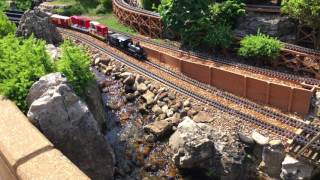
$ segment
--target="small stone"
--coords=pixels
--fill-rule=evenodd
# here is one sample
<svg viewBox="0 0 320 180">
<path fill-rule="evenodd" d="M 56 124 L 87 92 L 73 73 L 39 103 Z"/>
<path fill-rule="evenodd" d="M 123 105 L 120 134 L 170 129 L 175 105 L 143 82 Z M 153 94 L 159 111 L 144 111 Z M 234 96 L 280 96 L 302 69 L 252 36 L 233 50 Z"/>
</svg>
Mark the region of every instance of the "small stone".
<svg viewBox="0 0 320 180">
<path fill-rule="evenodd" d="M 155 96 L 153 92 L 152 94 L 152 92 L 148 90 L 143 96 L 142 94 L 142 98 L 146 101 L 147 105 L 152 104 L 154 101 L 154 96 Z"/>
<path fill-rule="evenodd" d="M 131 102 L 135 100 L 135 95 L 131 93 L 129 93 L 125 96 L 127 100 L 127 101 Z"/>
<path fill-rule="evenodd" d="M 141 83 L 137 85 L 137 90 L 141 93 L 143 93 L 147 91 L 148 90 L 147 86 L 143 83 Z"/>
<path fill-rule="evenodd" d="M 159 120 L 163 120 L 167 117 L 165 113 L 162 113 L 158 116 Z"/>
<path fill-rule="evenodd" d="M 125 93 L 133 93 L 137 90 L 136 89 L 134 86 L 127 85 L 125 85 L 124 90 L 125 88 Z"/>
<path fill-rule="evenodd" d="M 167 110 L 166 115 L 167 113 L 168 118 L 169 117 L 173 116 L 174 112 L 174 109 L 170 108 L 171 109 Z"/>
<path fill-rule="evenodd" d="M 100 62 L 105 65 L 108 65 L 110 62 L 110 58 L 103 58 L 99 60 L 101 61 Z"/>
<path fill-rule="evenodd" d="M 160 93 L 157 95 L 156 100 L 162 100 L 169 95 L 168 94 L 167 92 L 163 92 L 161 93 Z"/>
<path fill-rule="evenodd" d="M 160 94 L 164 92 L 167 92 L 167 88 L 163 87 L 161 87 L 158 91 L 157 93 Z"/>
<path fill-rule="evenodd" d="M 187 115 L 190 117 L 192 117 L 198 113 L 198 111 L 191 109 L 189 111 L 188 109 Z"/>
<path fill-rule="evenodd" d="M 134 75 L 130 72 L 123 72 L 125 73 L 121 73 L 120 76 L 121 78 L 125 79 L 129 77 L 129 76 L 133 76 Z"/>
<path fill-rule="evenodd" d="M 268 144 L 269 140 L 269 138 L 264 136 L 259 133 L 255 131 L 253 131 L 251 136 L 256 143 L 262 146 L 264 146 Z"/>
<path fill-rule="evenodd" d="M 250 145 L 254 145 L 255 143 L 254 139 L 252 137 L 248 136 L 247 136 L 243 133 L 239 132 L 238 134 L 239 138 L 240 141 L 246 144 Z"/>
<path fill-rule="evenodd" d="M 161 108 L 162 110 L 162 112 L 167 113 L 167 112 L 169 109 L 170 108 L 166 105 L 165 105 Z"/>
<path fill-rule="evenodd" d="M 171 100 L 175 100 L 176 99 L 176 95 L 172 92 L 171 91 L 168 95 L 169 99 Z"/>
<path fill-rule="evenodd" d="M 137 75 L 136 78 L 136 82 L 139 84 L 143 83 L 145 80 L 143 76 L 139 75 Z"/>
<path fill-rule="evenodd" d="M 100 58 L 99 57 L 94 60 L 94 65 L 98 65 L 100 62 Z"/>
<path fill-rule="evenodd" d="M 183 102 L 183 106 L 186 107 L 190 107 L 191 104 L 189 100 L 187 100 Z"/>
<path fill-rule="evenodd" d="M 135 77 L 133 76 L 128 76 L 128 78 L 127 76 L 123 82 L 124 82 L 124 84 L 131 86 L 135 83 Z"/>
<path fill-rule="evenodd" d="M 213 121 L 214 120 L 207 112 L 201 111 L 192 119 L 196 122 L 203 123 L 209 123 Z"/>
<path fill-rule="evenodd" d="M 161 107 L 162 107 L 166 105 L 166 103 L 162 101 L 159 101 L 158 99 L 157 104 Z"/>
<path fill-rule="evenodd" d="M 172 129 L 173 124 L 169 121 L 165 120 L 160 120 L 162 121 L 156 121 L 145 126 L 144 125 L 144 130 L 149 133 L 151 133 L 157 137 L 157 138 L 162 137 L 168 134 L 169 134 Z"/>
<path fill-rule="evenodd" d="M 144 114 L 147 113 L 148 113 L 146 106 L 146 104 L 142 104 L 138 106 L 140 107 L 138 108 L 140 113 Z"/>
<path fill-rule="evenodd" d="M 161 108 L 157 105 L 154 105 L 152 108 L 152 112 L 154 112 L 156 114 L 161 114 L 162 112 Z"/>
</svg>

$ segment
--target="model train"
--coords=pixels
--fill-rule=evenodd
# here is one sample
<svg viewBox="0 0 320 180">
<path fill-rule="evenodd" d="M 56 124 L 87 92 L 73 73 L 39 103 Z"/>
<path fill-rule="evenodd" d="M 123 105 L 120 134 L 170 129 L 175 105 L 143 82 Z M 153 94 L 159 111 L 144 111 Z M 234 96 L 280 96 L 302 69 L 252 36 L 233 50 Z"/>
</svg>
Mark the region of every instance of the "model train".
<svg viewBox="0 0 320 180">
<path fill-rule="evenodd" d="M 86 33 L 87 33 L 96 37 L 103 40 L 108 43 L 112 46 L 117 48 L 130 55 L 140 60 L 146 60 L 147 56 L 145 52 L 144 51 L 143 47 L 140 46 L 139 43 L 134 44 L 132 38 L 129 37 L 118 33 L 113 32 L 108 30 L 108 27 L 105 26 L 96 21 L 92 21 L 88 18 L 80 16 L 71 16 L 71 17 L 54 14 L 50 16 L 51 18 L 51 22 L 57 26 L 60 27 L 65 28 L 69 28 Z"/>
</svg>

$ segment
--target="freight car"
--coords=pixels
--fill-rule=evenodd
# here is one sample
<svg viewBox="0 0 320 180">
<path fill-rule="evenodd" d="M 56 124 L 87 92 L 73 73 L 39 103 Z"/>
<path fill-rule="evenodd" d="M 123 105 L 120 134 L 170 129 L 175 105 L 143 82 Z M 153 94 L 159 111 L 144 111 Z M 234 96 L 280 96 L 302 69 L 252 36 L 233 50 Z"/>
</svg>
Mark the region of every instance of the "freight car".
<svg viewBox="0 0 320 180">
<path fill-rule="evenodd" d="M 126 53 L 140 60 L 146 60 L 147 56 L 145 52 L 144 51 L 143 47 L 140 46 L 139 43 L 134 44 L 132 38 L 110 31 L 108 31 L 108 27 L 105 26 L 96 21 L 92 21 L 88 18 L 81 16 L 72 16 L 70 17 L 53 14 L 52 16 L 51 14 L 51 22 L 57 26 L 64 28 L 69 28 L 85 33 L 89 34 L 102 40 L 117 48 Z"/>
</svg>

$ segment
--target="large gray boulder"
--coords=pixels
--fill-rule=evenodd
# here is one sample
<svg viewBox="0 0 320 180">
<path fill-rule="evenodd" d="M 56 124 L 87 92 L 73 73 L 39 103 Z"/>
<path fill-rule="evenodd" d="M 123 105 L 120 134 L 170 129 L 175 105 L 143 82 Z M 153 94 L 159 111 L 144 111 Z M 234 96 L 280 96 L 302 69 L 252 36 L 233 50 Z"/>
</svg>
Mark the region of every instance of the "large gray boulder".
<svg viewBox="0 0 320 180">
<path fill-rule="evenodd" d="M 114 169 L 115 163 L 113 150 L 100 131 L 98 124 L 94 117 L 85 103 L 78 97 L 67 83 L 67 81 L 65 77 L 59 73 L 54 73 L 43 77 L 33 85 L 28 96 L 28 101 L 31 105 L 27 115 L 31 122 L 36 125 L 47 138 L 82 170 L 93 179 L 113 179 Z"/>
<path fill-rule="evenodd" d="M 281 168 L 282 168 L 282 164 L 281 164 L 285 157 L 285 148 L 283 144 L 282 144 L 280 140 L 273 140 L 269 142 L 267 146 L 264 146 L 262 154 L 262 162 L 261 162 L 259 167 L 262 172 L 263 172 L 268 176 L 272 178 L 280 178 Z"/>
<path fill-rule="evenodd" d="M 284 180 L 300 180 L 309 179 L 313 176 L 312 175 L 314 169 L 315 168 L 310 165 L 302 162 L 288 155 L 287 155 L 282 163 L 281 178 Z"/>
<path fill-rule="evenodd" d="M 244 168 L 246 167 L 242 165 L 242 161 L 245 154 L 241 147 L 241 145 L 234 141 L 228 141 L 225 134 L 204 123 L 197 123 L 187 117 L 178 125 L 177 129 L 174 133 L 169 140 L 169 145 L 172 151 L 173 155 L 173 160 L 176 166 L 183 169 L 186 168 L 201 168 L 208 169 L 212 170 L 215 174 L 223 179 L 239 179 L 242 174 L 247 174 Z"/>
<path fill-rule="evenodd" d="M 45 40 L 48 44 L 56 44 L 54 45 L 60 44 L 63 40 L 62 36 L 61 35 L 58 31 L 56 27 L 51 23 L 50 22 L 50 17 L 46 13 L 41 11 L 37 8 L 33 10 L 27 11 L 22 17 L 21 19 L 18 27 L 16 33 L 17 36 L 21 36 L 26 38 L 32 35 L 32 34 L 37 38 Z"/>
<path fill-rule="evenodd" d="M 279 16 L 279 14 L 271 13 L 269 13 L 249 12 L 245 16 L 238 19 L 238 23 L 236 28 L 236 32 L 239 32 L 247 34 L 255 34 L 259 31 L 262 33 L 267 34 L 271 36 L 278 37 L 280 40 L 288 42 L 292 42 L 295 40 L 296 30 L 296 26 L 298 25 L 287 16 Z"/>
</svg>

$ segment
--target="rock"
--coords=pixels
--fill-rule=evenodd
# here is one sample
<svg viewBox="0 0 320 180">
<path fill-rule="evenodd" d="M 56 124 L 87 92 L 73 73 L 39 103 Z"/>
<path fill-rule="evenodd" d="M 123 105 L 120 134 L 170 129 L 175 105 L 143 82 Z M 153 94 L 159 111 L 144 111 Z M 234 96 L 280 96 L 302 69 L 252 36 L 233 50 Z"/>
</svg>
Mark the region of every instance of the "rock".
<svg viewBox="0 0 320 180">
<path fill-rule="evenodd" d="M 115 100 L 112 99 L 108 101 L 106 105 L 108 105 L 106 106 L 113 110 L 118 110 L 125 104 L 121 101 Z"/>
<path fill-rule="evenodd" d="M 128 102 L 130 102 L 134 101 L 136 96 L 134 94 L 130 93 L 128 93 L 127 95 L 126 93 L 126 98 Z"/>
<path fill-rule="evenodd" d="M 161 110 L 162 108 L 162 112 L 167 113 L 167 112 L 169 109 L 170 108 L 166 105 L 162 106 Z"/>
<path fill-rule="evenodd" d="M 171 91 L 168 95 L 168 98 L 171 100 L 175 100 L 176 99 L 176 95 L 172 92 Z"/>
<path fill-rule="evenodd" d="M 169 117 L 173 116 L 174 114 L 174 109 L 170 108 L 170 109 L 166 111 L 166 115 Z"/>
<path fill-rule="evenodd" d="M 33 102 L 35 100 L 39 98 L 47 91 L 52 87 L 54 87 L 60 84 L 64 84 L 67 83 L 67 79 L 63 74 L 59 73 L 52 73 L 52 74 L 45 76 L 41 77 L 38 81 L 33 84 L 29 90 L 26 100 L 29 107 Z"/>
<path fill-rule="evenodd" d="M 313 104 L 314 108 L 314 115 L 318 117 L 320 117 L 320 91 L 317 91 L 316 94 L 315 99 Z"/>
<path fill-rule="evenodd" d="M 97 65 L 99 64 L 101 60 L 100 57 L 98 57 L 94 59 L 94 63 L 92 64 Z"/>
<path fill-rule="evenodd" d="M 224 142 L 220 137 L 230 136 L 227 132 L 224 133 L 213 127 L 203 123 L 197 123 L 186 116 L 178 126 L 176 130 L 170 138 L 168 143 L 173 154 L 172 158 L 175 165 L 180 168 L 203 168 L 207 170 L 214 170 L 216 176 L 222 179 L 240 179 L 248 173 L 246 170 L 246 164 L 241 164 L 246 154 L 243 148 L 241 148 L 241 144 L 236 141 L 232 142 Z"/>
<path fill-rule="evenodd" d="M 264 136 L 259 133 L 255 131 L 253 131 L 251 136 L 256 143 L 262 146 L 264 146 L 268 144 L 269 140 L 269 138 Z"/>
<path fill-rule="evenodd" d="M 137 90 L 141 93 L 143 93 L 147 91 L 148 90 L 147 86 L 143 83 L 139 83 L 141 84 L 137 84 Z"/>
<path fill-rule="evenodd" d="M 121 73 L 119 76 L 124 79 L 128 78 L 129 77 L 134 75 L 130 72 L 123 72 L 125 73 Z"/>
<path fill-rule="evenodd" d="M 26 38 L 32 35 L 32 34 L 37 38 L 45 40 L 48 44 L 52 44 L 57 45 L 63 42 L 63 39 L 61 35 L 58 31 L 56 27 L 50 22 L 50 18 L 49 15 L 37 8 L 33 9 L 35 10 L 30 10 L 24 13 L 24 14 L 21 19 L 18 27 L 16 33 L 17 36 L 21 36 L 25 38 Z"/>
<path fill-rule="evenodd" d="M 161 114 L 157 117 L 161 120 L 165 119 L 167 117 L 165 113 L 163 113 Z"/>
<path fill-rule="evenodd" d="M 123 80 L 124 84 L 125 84 L 129 86 L 132 86 L 135 82 L 135 77 L 133 76 L 127 76 L 129 77 L 125 78 L 124 82 Z"/>
<path fill-rule="evenodd" d="M 162 101 L 159 101 L 158 99 L 157 104 L 161 107 L 162 107 L 166 105 L 166 103 Z"/>
<path fill-rule="evenodd" d="M 106 127 L 106 123 L 108 120 L 108 119 L 105 112 L 105 107 L 102 100 L 102 96 L 98 87 L 97 82 L 94 81 L 94 82 L 89 83 L 85 89 L 84 97 L 85 101 L 87 104 L 91 113 L 92 113 L 94 117 L 97 121 L 100 128 L 102 131 L 104 128 L 108 128 L 110 127 Z"/>
<path fill-rule="evenodd" d="M 193 109 L 191 109 L 187 111 L 187 115 L 190 117 L 192 117 L 198 113 L 199 112 Z"/>
<path fill-rule="evenodd" d="M 157 93 L 160 94 L 164 92 L 167 92 L 169 90 L 167 88 L 163 87 L 161 87 L 158 91 Z"/>
<path fill-rule="evenodd" d="M 253 138 L 249 136 L 247 136 L 244 134 L 240 132 L 238 133 L 239 139 L 240 141 L 248 145 L 253 145 L 251 146 L 255 145 L 255 142 Z"/>
<path fill-rule="evenodd" d="M 47 52 L 53 60 L 58 60 L 61 56 L 62 55 L 61 51 L 59 47 L 56 47 L 52 44 L 47 44 L 45 47 Z"/>
<path fill-rule="evenodd" d="M 285 148 L 283 144 L 282 144 L 280 140 L 273 140 L 269 142 L 268 146 L 266 146 L 263 148 L 262 157 L 262 161 L 259 166 L 259 169 L 264 172 L 268 176 L 274 178 L 279 178 L 281 171 L 282 164 L 281 166 L 281 164 L 285 157 Z"/>
<path fill-rule="evenodd" d="M 173 124 L 172 122 L 166 120 L 162 120 L 160 121 L 156 121 L 145 126 L 144 125 L 144 130 L 149 133 L 151 133 L 158 138 L 161 138 L 167 135 L 171 132 Z"/>
<path fill-rule="evenodd" d="M 115 163 L 113 150 L 100 131 L 98 124 L 94 117 L 85 103 L 77 96 L 69 85 L 65 81 L 61 81 L 62 75 L 57 73 L 47 75 L 34 84 L 29 96 L 29 102 L 32 102 L 27 115 L 30 121 L 39 128 L 40 131 L 53 143 L 55 147 L 62 151 L 64 155 L 65 155 L 83 171 L 93 179 L 113 179 Z M 32 93 L 40 88 L 42 93 Z M 48 84 L 42 82 L 47 79 L 51 79 Z M 39 87 L 46 87 L 47 90 L 44 90 Z M 54 84 L 50 82 L 61 82 Z"/>
<path fill-rule="evenodd" d="M 282 163 L 281 175 L 280 175 L 282 179 L 287 180 L 297 180 L 310 179 L 312 175 L 312 173 L 314 169 L 311 165 L 304 163 L 288 155 L 287 154 L 283 162 Z"/>
<path fill-rule="evenodd" d="M 201 111 L 192 119 L 196 122 L 207 123 L 213 122 L 211 121 L 215 120 L 211 117 L 210 116 L 207 112 Z"/>
<path fill-rule="evenodd" d="M 136 90 L 137 89 L 133 86 L 127 85 L 124 86 L 125 93 L 134 93 Z"/>
<path fill-rule="evenodd" d="M 148 134 L 145 136 L 145 139 L 148 143 L 152 143 L 156 141 L 156 137 L 152 134 Z"/>
<path fill-rule="evenodd" d="M 153 103 L 154 101 L 155 94 L 148 90 L 145 94 L 142 95 L 142 98 L 146 101 L 147 105 L 149 105 Z"/>
<path fill-rule="evenodd" d="M 136 82 L 139 84 L 144 83 L 145 80 L 143 76 L 139 75 L 137 75 L 136 78 Z"/>
<path fill-rule="evenodd" d="M 211 136 L 213 132 L 213 128 L 204 124 L 199 124 L 195 122 L 188 118 L 187 118 L 179 124 L 176 130 L 169 140 L 169 144 L 174 154 L 173 156 L 173 160 L 176 166 L 180 168 L 188 168 L 205 167 L 210 160 L 213 159 L 214 153 L 213 149 L 215 149 L 214 142 Z"/>
<path fill-rule="evenodd" d="M 104 79 L 106 80 L 101 80 L 103 81 L 99 82 L 99 87 L 102 88 L 108 87 L 112 85 L 114 83 L 110 80 Z"/>
<path fill-rule="evenodd" d="M 236 27 L 235 31 L 242 34 L 255 34 L 259 31 L 262 33 L 267 34 L 271 36 L 277 37 L 281 40 L 287 41 L 283 37 L 285 37 L 289 35 L 295 35 L 296 33 L 297 26 L 295 22 L 287 16 L 282 15 L 282 16 L 277 15 L 279 14 L 269 13 L 249 12 L 245 16 L 238 19 L 237 27 Z"/>
<path fill-rule="evenodd" d="M 105 65 L 108 66 L 111 60 L 110 58 L 101 58 L 100 60 L 100 64 L 101 63 Z"/>
<path fill-rule="evenodd" d="M 190 107 L 191 105 L 190 101 L 188 100 L 187 100 L 183 102 L 183 106 L 186 107 Z"/>
<path fill-rule="evenodd" d="M 182 103 L 180 101 L 171 106 L 171 108 L 172 108 L 174 112 L 176 112 L 182 107 Z"/>
<path fill-rule="evenodd" d="M 164 99 L 164 98 L 168 96 L 168 93 L 166 92 L 161 92 L 163 93 L 158 93 L 157 98 L 156 96 L 156 100 L 160 100 L 160 101 Z"/>
<path fill-rule="evenodd" d="M 157 105 L 154 105 L 152 108 L 152 112 L 154 112 L 156 114 L 161 114 L 162 112 L 161 108 Z"/>
<path fill-rule="evenodd" d="M 143 114 L 148 113 L 146 106 L 148 105 L 144 104 L 140 104 L 138 108 L 139 112 Z"/>
</svg>

